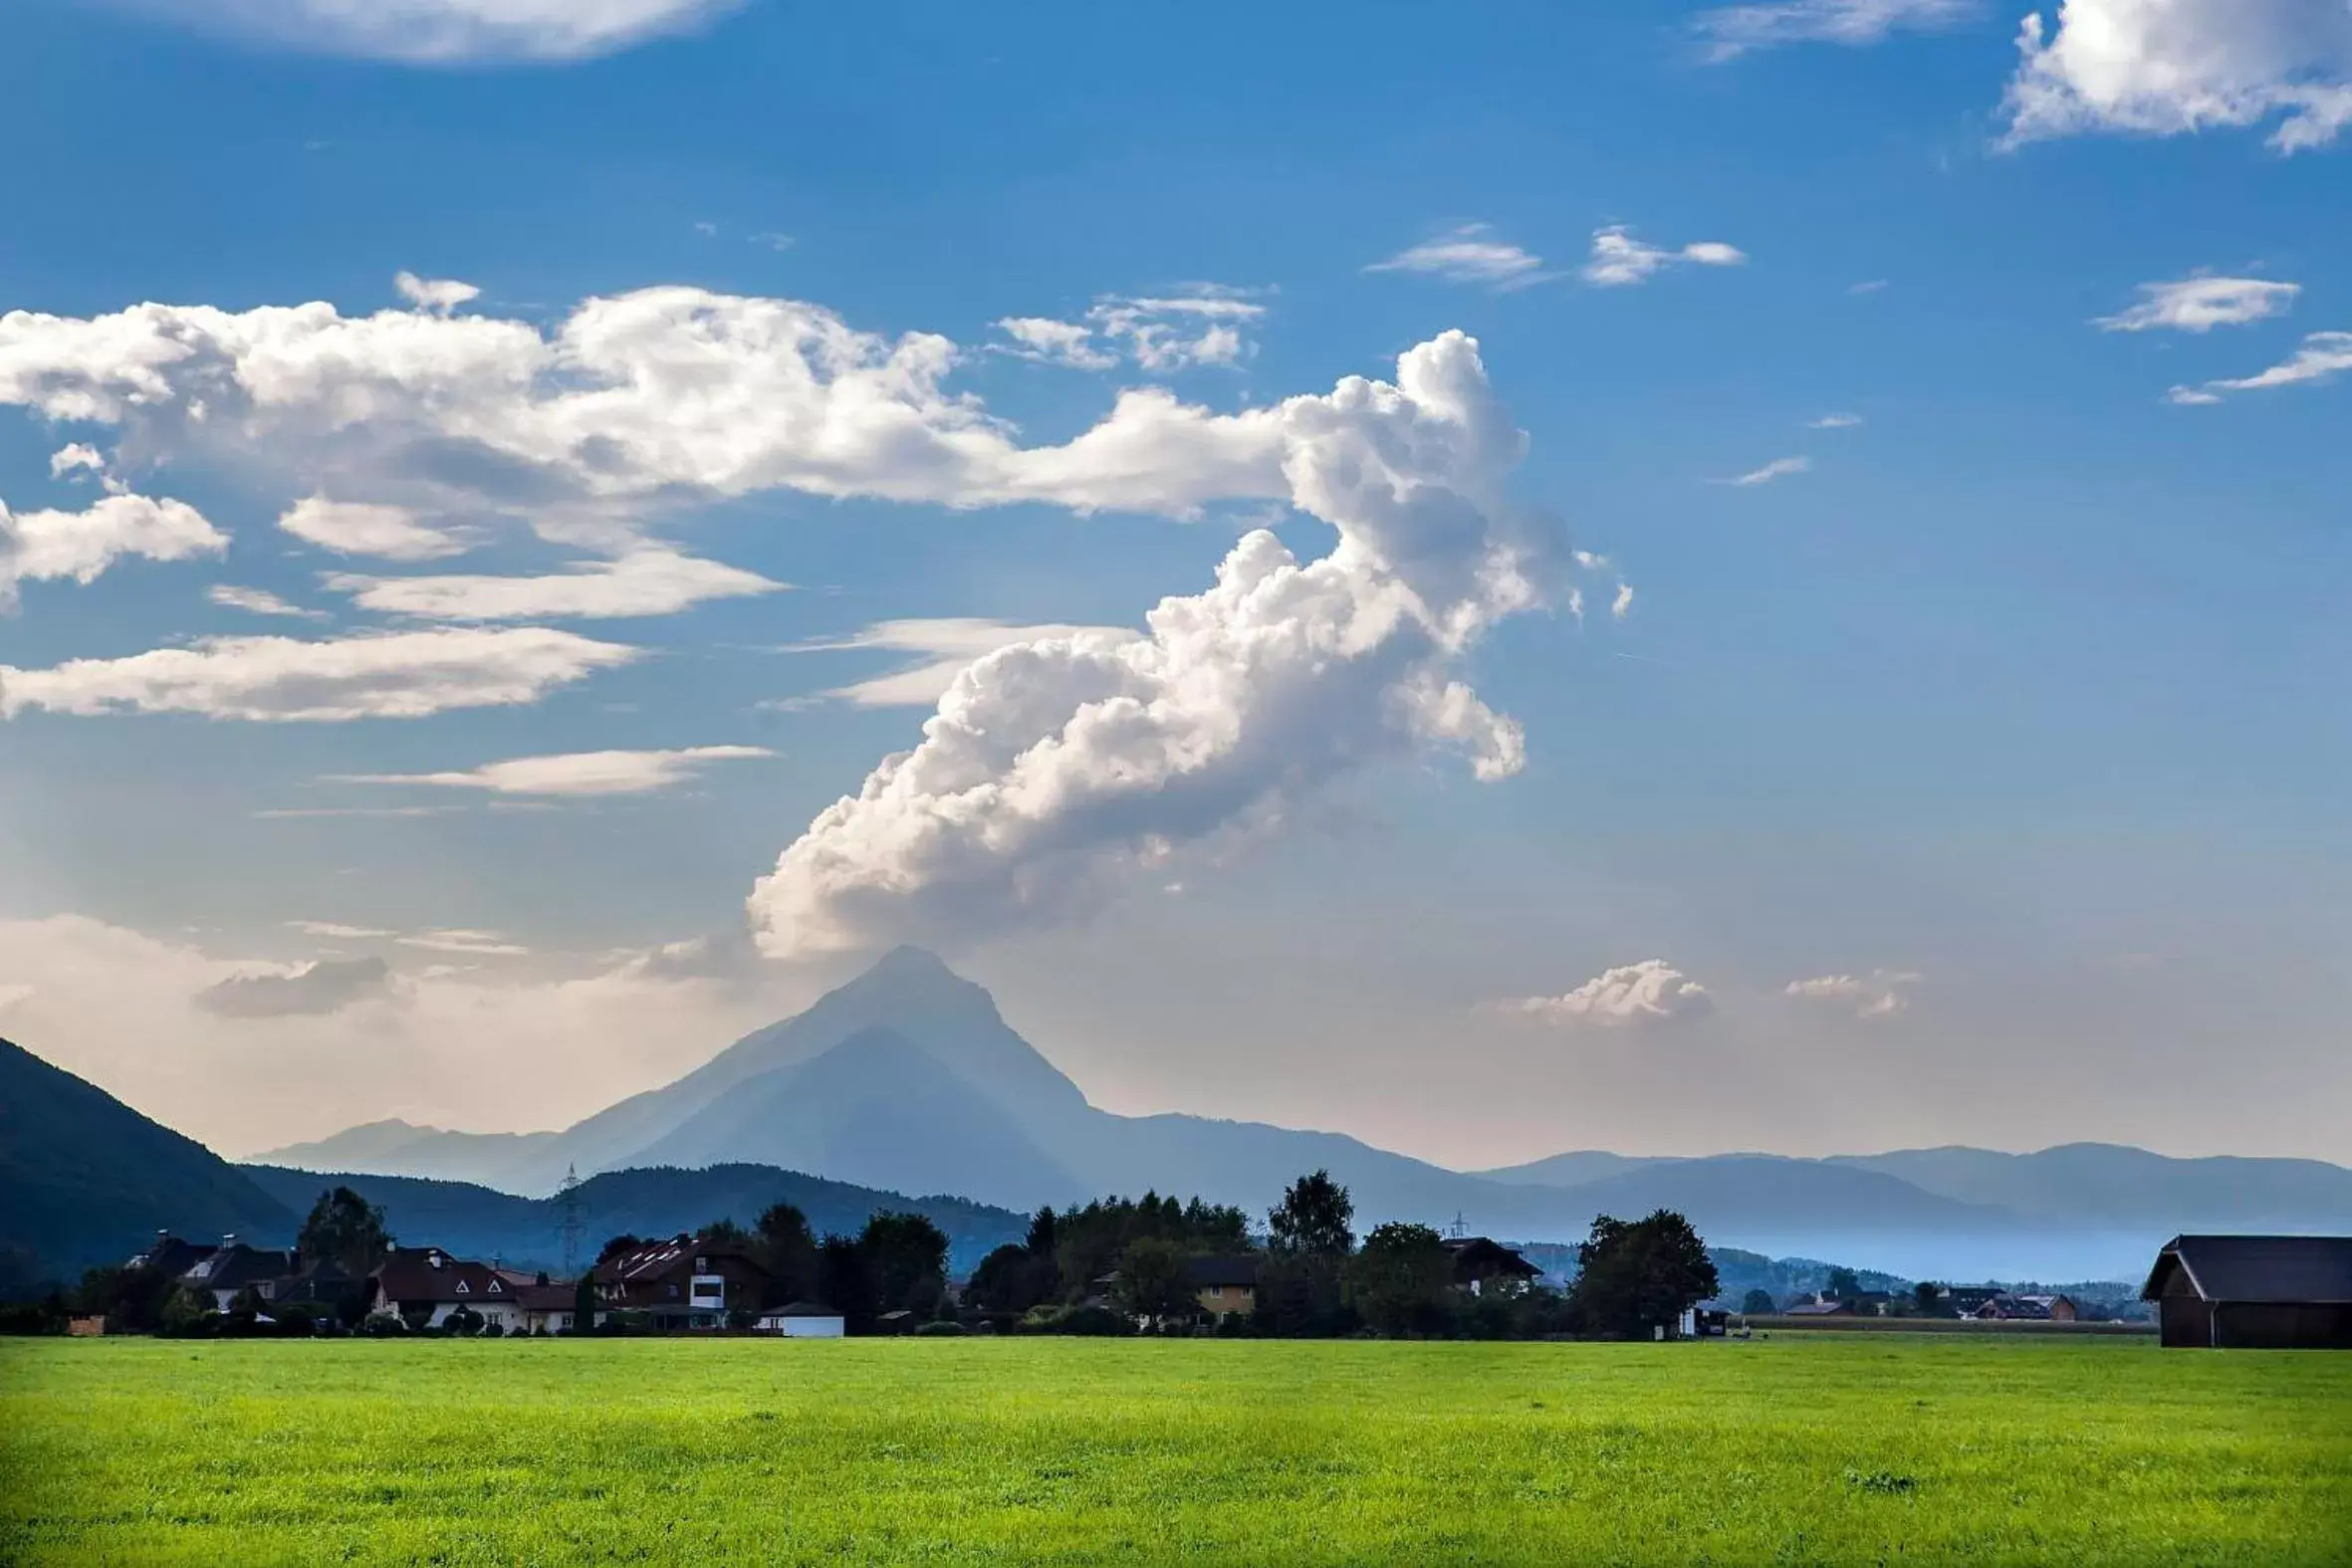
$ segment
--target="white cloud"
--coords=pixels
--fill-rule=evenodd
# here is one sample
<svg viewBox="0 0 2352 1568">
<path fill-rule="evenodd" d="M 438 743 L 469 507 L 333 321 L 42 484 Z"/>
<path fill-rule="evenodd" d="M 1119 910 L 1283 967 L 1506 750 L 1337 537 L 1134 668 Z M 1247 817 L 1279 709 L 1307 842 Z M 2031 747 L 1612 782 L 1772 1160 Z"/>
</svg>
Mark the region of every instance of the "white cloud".
<svg viewBox="0 0 2352 1568">
<path fill-rule="evenodd" d="M 1707 44 L 1709 60 L 1727 62 L 1755 50 L 1804 43 L 1826 43 L 1853 46 L 1876 44 L 1899 30 L 1931 31 L 1963 25 L 1984 12 L 1986 0 L 1770 0 L 1766 3 L 1730 5 L 1701 13 L 1693 25 Z"/>
<path fill-rule="evenodd" d="M 1634 239 L 1626 226 L 1608 226 L 1595 231 L 1590 258 L 1580 275 L 1590 284 L 1602 287 L 1621 287 L 1642 284 L 1665 267 L 1683 263 L 1715 267 L 1741 266 L 1747 261 L 1746 254 L 1731 245 L 1712 241 L 1691 243 L 1678 250 L 1669 250 Z"/>
<path fill-rule="evenodd" d="M 336 502 L 315 494 L 295 504 L 277 522 L 281 530 L 337 554 L 367 556 L 402 561 L 425 561 L 464 553 L 471 546 L 463 536 L 421 523 L 411 511 L 402 507 L 372 503 Z"/>
<path fill-rule="evenodd" d="M 502 794 L 579 797 L 642 794 L 660 791 L 697 778 L 705 768 L 716 762 L 773 758 L 774 752 L 759 747 L 724 745 L 671 750 L 600 752 L 527 757 L 495 762 L 467 771 L 396 775 L 333 775 L 326 782 L 372 784 L 417 785 L 475 789 Z"/>
<path fill-rule="evenodd" d="M 2283 153 L 2325 145 L 2352 119 L 2352 7 L 2339 0 L 2060 0 L 2054 25 L 2038 10 L 2024 17 L 2018 41 L 2021 61 L 2006 94 L 2007 143 L 2096 131 L 2165 135 L 2276 122 L 2268 142 Z"/>
<path fill-rule="evenodd" d="M 1816 430 L 1832 430 L 1859 427 L 1864 423 L 1863 417 L 1854 413 L 1839 412 L 1825 415 L 1810 421 L 1807 427 Z"/>
<path fill-rule="evenodd" d="M 105 456 L 95 447 L 82 443 L 70 443 L 52 454 L 49 460 L 49 473 L 54 480 L 83 472 L 103 474 L 107 466 Z"/>
<path fill-rule="evenodd" d="M 1140 635 L 1130 628 L 1059 624 L 1017 624 L 985 618 L 949 617 L 897 619 L 879 622 L 843 639 L 798 644 L 784 651 L 807 652 L 877 649 L 922 655 L 921 662 L 894 672 L 827 691 L 824 695 L 865 707 L 936 706 L 964 670 L 979 658 L 1001 647 L 1081 637 L 1122 641 Z"/>
<path fill-rule="evenodd" d="M 1161 867 L 1184 848 L 1271 830 L 1308 804 L 1322 784 L 1365 763 L 1440 743 L 1467 751 L 1481 780 L 1507 777 L 1523 766 L 1523 733 L 1451 675 L 1456 658 L 1495 620 L 1542 602 L 1567 562 L 1552 526 L 1512 508 L 1503 490 L 1525 442 L 1492 395 L 1474 340 L 1452 332 L 1401 356 L 1395 386 L 1349 377 L 1326 396 L 1297 396 L 1262 412 L 1294 505 L 1335 526 L 1339 543 L 1327 557 L 1302 563 L 1271 533 L 1256 530 L 1237 543 L 1206 592 L 1162 599 L 1141 638 L 1078 636 L 1000 647 L 959 674 L 914 750 L 885 760 L 857 791 L 819 815 L 754 891 L 749 905 L 764 949 L 781 955 L 1060 920 Z"/>
<path fill-rule="evenodd" d="M 807 1004 L 810 996 L 761 973 L 714 977 L 660 965 L 618 965 L 584 956 L 437 958 L 430 949 L 384 945 L 394 971 L 382 992 L 328 1013 L 230 1018 L 195 1000 L 227 979 L 289 970 L 278 954 L 230 948 L 216 957 L 184 937 L 158 938 L 83 916 L 0 922 L 0 1000 L 15 995 L 0 1032 L 186 1133 L 229 1152 L 265 1149 L 390 1115 L 436 1125 L 483 1129 L 562 1126 L 687 1071 L 728 1040 Z"/>
<path fill-rule="evenodd" d="M 509 941 L 499 932 L 465 929 L 441 929 L 395 938 L 398 945 L 426 951 L 490 957 L 524 957 L 530 955 L 530 948 Z"/>
<path fill-rule="evenodd" d="M 309 920 L 292 920 L 284 923 L 288 928 L 306 935 L 332 940 L 365 940 L 385 938 L 397 935 L 393 931 L 380 928 L 355 926 L 340 923 Z"/>
<path fill-rule="evenodd" d="M 477 286 L 454 280 L 429 280 L 406 270 L 395 275 L 394 286 L 400 296 L 421 310 L 444 316 L 480 297 L 481 291 Z"/>
<path fill-rule="evenodd" d="M 0 316 L 0 398 L 54 419 L 122 424 L 159 457 L 211 452 L 282 472 L 308 488 L 383 501 L 399 485 L 522 515 L 566 507 L 619 509 L 776 490 L 974 507 L 1020 502 L 1184 515 L 1211 501 L 1279 498 L 1285 492 L 1279 419 L 1267 408 L 1218 415 L 1154 387 L 1124 390 L 1100 422 L 1063 445 L 1026 447 L 975 398 L 944 388 L 958 351 L 945 337 L 860 334 L 816 305 L 667 286 L 585 302 L 549 334 L 527 322 L 394 311 L 351 319 L 325 303 L 237 312 L 148 304 L 88 321 L 18 312 Z M 1256 303 L 1209 296 L 1127 303 L 1169 312 L 1165 337 L 1134 324 L 1130 346 L 1155 358 L 1217 353 Z"/>
<path fill-rule="evenodd" d="M 207 598 L 216 605 L 259 615 L 320 621 L 332 619 L 327 613 L 298 606 L 267 590 L 237 585 L 217 584 L 207 590 Z"/>
<path fill-rule="evenodd" d="M 1265 316 L 1265 307 L 1232 290 L 1205 290 L 1187 294 L 1153 298 L 1105 297 L 1092 306 L 1080 323 L 1045 318 L 1004 318 L 993 324 L 1014 340 L 1014 346 L 997 345 L 1000 350 L 1021 357 L 1087 370 L 1106 370 L 1129 358 L 1144 370 L 1157 372 L 1201 365 L 1232 366 L 1253 349 L 1241 330 Z"/>
<path fill-rule="evenodd" d="M 324 579 L 331 589 L 352 594 L 360 607 L 380 613 L 443 621 L 475 621 L 550 618 L 613 618 L 670 615 L 707 600 L 769 593 L 787 587 L 751 571 L 649 546 L 634 550 L 613 560 L 577 563 L 557 573 L 533 576 L 461 575 L 386 577 L 335 572 Z"/>
<path fill-rule="evenodd" d="M 1635 598 L 1635 590 L 1629 582 L 1619 581 L 1609 611 L 1613 617 L 1620 620 L 1625 619 L 1629 614 Z"/>
<path fill-rule="evenodd" d="M 2174 386 L 2168 400 L 2178 404 L 2211 404 L 2220 402 L 2225 394 L 2305 383 L 2323 382 L 2352 369 L 2352 332 L 2322 332 L 2308 335 L 2291 358 L 2247 377 L 2212 380 L 2200 386 Z"/>
<path fill-rule="evenodd" d="M 1879 1019 L 1897 1015 L 1908 1009 L 1907 989 L 1924 978 L 1916 973 L 1879 970 L 1864 978 L 1848 975 L 1827 976 L 1793 981 L 1784 988 L 1784 996 L 1850 1009 L 1860 1019 Z"/>
<path fill-rule="evenodd" d="M 124 556 L 166 562 L 225 553 L 228 539 L 185 502 L 126 494 L 105 496 L 81 512 L 46 510 L 14 515 L 0 502 L 0 609 L 13 604 L 22 580 L 70 579 L 87 585 Z"/>
<path fill-rule="evenodd" d="M 1757 469 L 1720 483 L 1736 487 L 1753 487 L 1767 484 L 1781 478 L 1808 473 L 1812 467 L 1811 458 L 1804 456 L 1790 456 L 1773 460 Z"/>
<path fill-rule="evenodd" d="M 2188 279 L 2139 285 L 2141 302 L 2114 316 L 2098 318 L 2094 324 L 2108 331 L 2138 332 L 2162 329 L 2204 334 L 2219 326 L 2239 326 L 2286 314 L 2301 291 L 2298 284 L 2262 280 L 2216 277 L 2194 277 Z"/>
<path fill-rule="evenodd" d="M 1713 1009 L 1713 1000 L 1707 990 L 1664 960 L 1654 959 L 1612 968 L 1562 996 L 1520 998 L 1499 1006 L 1507 1013 L 1549 1024 L 1618 1027 L 1663 1024 L 1703 1016 Z"/>
<path fill-rule="evenodd" d="M 1873 279 L 1859 282 L 1849 286 L 1845 292 L 1854 296 L 1865 296 L 1882 292 L 1891 287 L 1891 281 L 1886 279 Z"/>
<path fill-rule="evenodd" d="M 1006 350 L 1019 356 L 1088 370 L 1110 369 L 1121 362 L 1117 353 L 1094 346 L 1094 331 L 1091 325 L 1044 318 L 1004 318 L 993 324 L 1016 341 L 1017 347 Z"/>
<path fill-rule="evenodd" d="M 1495 239 L 1491 227 L 1483 223 L 1463 226 L 1439 237 L 1407 249 L 1386 260 L 1366 266 L 1364 272 L 1402 271 L 1435 276 L 1452 282 L 1482 284 L 1501 290 L 1524 287 L 1556 275 L 1542 272 L 1541 259 L 1514 244 Z"/>
<path fill-rule="evenodd" d="M 324 1015 L 382 994 L 389 982 L 389 968 L 380 957 L 353 959 L 323 959 L 272 972 L 231 976 L 195 995 L 197 1007 L 224 1016 L 246 1018 Z"/>
<path fill-rule="evenodd" d="M 306 51 L 439 66 L 498 59 L 570 61 L 609 54 L 656 37 L 686 31 L 734 9 L 741 0 L 129 0 L 141 9 L 190 26 Z"/>
<path fill-rule="evenodd" d="M 641 650 L 553 629 L 536 628 L 446 629 L 309 641 L 277 636 L 207 638 L 188 648 L 160 648 L 122 658 L 77 660 L 39 671 L 0 665 L 0 720 L 34 708 L 71 715 L 181 712 L 252 721 L 339 721 L 368 718 L 417 718 L 452 709 L 529 704 L 555 688 L 636 660 Z"/>
</svg>

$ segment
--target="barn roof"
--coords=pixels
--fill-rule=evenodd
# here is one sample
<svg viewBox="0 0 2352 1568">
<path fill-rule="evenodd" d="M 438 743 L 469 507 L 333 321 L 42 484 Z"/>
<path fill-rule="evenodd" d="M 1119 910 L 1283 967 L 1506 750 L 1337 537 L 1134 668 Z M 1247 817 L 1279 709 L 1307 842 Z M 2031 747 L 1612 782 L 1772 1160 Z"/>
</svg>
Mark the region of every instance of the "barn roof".
<svg viewBox="0 0 2352 1568">
<path fill-rule="evenodd" d="M 2180 1235 L 2162 1249 L 2141 1294 L 2143 1299 L 2159 1298 L 2174 1268 L 2183 1269 L 2200 1296 L 2209 1301 L 2352 1304 L 2352 1237 L 2255 1235 Z"/>
</svg>

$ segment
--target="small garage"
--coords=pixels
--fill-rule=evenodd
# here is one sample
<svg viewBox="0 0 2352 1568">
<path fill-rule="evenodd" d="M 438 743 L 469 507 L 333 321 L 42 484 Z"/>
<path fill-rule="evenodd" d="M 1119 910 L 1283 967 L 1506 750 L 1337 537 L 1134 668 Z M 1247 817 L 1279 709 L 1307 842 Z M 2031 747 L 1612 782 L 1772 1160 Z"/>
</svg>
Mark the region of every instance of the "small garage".
<svg viewBox="0 0 2352 1568">
<path fill-rule="evenodd" d="M 2175 1348 L 2352 1349 L 2352 1237 L 2255 1235 L 2180 1235 L 2161 1248 L 2141 1297 L 2158 1304 L 2162 1345 Z"/>
</svg>

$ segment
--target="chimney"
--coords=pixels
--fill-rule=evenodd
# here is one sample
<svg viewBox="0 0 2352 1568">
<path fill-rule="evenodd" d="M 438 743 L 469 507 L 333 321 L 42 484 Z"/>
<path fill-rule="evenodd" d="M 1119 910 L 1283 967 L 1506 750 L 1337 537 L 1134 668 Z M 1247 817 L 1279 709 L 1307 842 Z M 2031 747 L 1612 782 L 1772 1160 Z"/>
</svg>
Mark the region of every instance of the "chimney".
<svg viewBox="0 0 2352 1568">
<path fill-rule="evenodd" d="M 427 1259 L 430 1268 L 438 1269 L 442 1266 L 443 1260 L 441 1252 L 437 1249 L 428 1250 Z"/>
<path fill-rule="evenodd" d="M 230 1232 L 223 1235 L 221 1243 L 221 1250 L 226 1251 L 236 1246 L 238 1242 L 238 1237 L 236 1233 Z"/>
</svg>

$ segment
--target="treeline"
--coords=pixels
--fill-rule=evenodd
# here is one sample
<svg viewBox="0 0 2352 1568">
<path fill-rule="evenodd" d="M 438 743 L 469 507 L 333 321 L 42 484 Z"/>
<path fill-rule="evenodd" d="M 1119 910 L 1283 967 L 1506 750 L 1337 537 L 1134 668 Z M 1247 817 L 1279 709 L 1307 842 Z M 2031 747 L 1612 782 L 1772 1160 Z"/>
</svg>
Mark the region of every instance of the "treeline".
<svg viewBox="0 0 2352 1568">
<path fill-rule="evenodd" d="M 1102 1200 L 1065 1213 L 1040 1210 L 1024 1242 L 1000 1247 L 980 1263 L 963 1295 L 967 1320 L 1010 1332 L 1221 1334 L 1278 1337 L 1646 1337 L 1718 1288 L 1704 1243 L 1681 1216 L 1662 1211 L 1635 1223 L 1600 1217 L 1577 1251 L 1578 1278 L 1566 1291 L 1508 1275 L 1467 1282 L 1446 1239 L 1428 1226 L 1394 1222 L 1376 1226 L 1358 1241 L 1350 1194 L 1322 1170 L 1292 1183 L 1256 1237 L 1240 1209 L 1159 1197 Z M 1194 1263 L 1247 1261 L 1252 1286 L 1249 1312 L 1218 1312 L 1204 1304 Z"/>
</svg>

